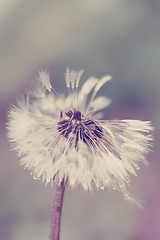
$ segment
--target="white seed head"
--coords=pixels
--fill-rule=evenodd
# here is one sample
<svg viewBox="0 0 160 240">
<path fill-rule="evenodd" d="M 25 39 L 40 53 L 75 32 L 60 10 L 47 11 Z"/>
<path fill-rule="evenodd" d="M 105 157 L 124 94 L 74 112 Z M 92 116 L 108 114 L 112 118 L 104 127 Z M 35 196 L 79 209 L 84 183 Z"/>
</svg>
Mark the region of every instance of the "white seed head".
<svg viewBox="0 0 160 240">
<path fill-rule="evenodd" d="M 144 162 L 145 156 L 149 151 L 152 141 L 152 134 L 153 128 L 150 121 L 128 120 L 99 120 L 95 118 L 101 109 L 109 105 L 111 101 L 105 97 L 96 97 L 96 93 L 103 85 L 111 79 L 110 75 L 99 80 L 93 77 L 85 81 L 78 95 L 77 88 L 78 84 L 83 71 L 78 72 L 70 71 L 67 67 L 66 74 L 66 86 L 73 88 L 73 93 L 69 93 L 68 98 L 52 95 L 52 92 L 48 95 L 42 98 L 38 98 L 37 92 L 31 100 L 29 96 L 19 98 L 17 106 L 12 106 L 9 113 L 8 132 L 8 136 L 12 144 L 13 149 L 17 151 L 21 163 L 26 168 L 30 169 L 34 178 L 38 179 L 40 178 L 47 183 L 55 181 L 59 183 L 63 180 L 68 181 L 68 185 L 72 188 L 80 184 L 86 189 L 92 190 L 95 187 L 102 189 L 105 187 L 117 189 L 123 192 L 124 196 L 129 196 L 128 188 L 130 175 L 135 175 L 140 164 Z M 46 88 L 50 93 L 51 87 L 49 76 L 46 72 L 40 72 L 38 79 Z M 89 106 L 86 104 L 88 95 L 93 89 L 93 94 L 89 102 Z"/>
</svg>

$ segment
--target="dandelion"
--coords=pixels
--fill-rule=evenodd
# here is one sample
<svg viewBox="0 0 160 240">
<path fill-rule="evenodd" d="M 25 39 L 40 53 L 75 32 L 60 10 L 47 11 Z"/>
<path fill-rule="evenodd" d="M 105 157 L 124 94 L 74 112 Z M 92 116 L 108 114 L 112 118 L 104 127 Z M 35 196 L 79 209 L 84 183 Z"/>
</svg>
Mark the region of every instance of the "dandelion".
<svg viewBox="0 0 160 240">
<path fill-rule="evenodd" d="M 61 96 L 54 90 L 50 82 L 49 75 L 46 71 L 39 72 L 39 76 L 34 84 L 34 88 L 26 94 L 17 99 L 17 106 L 12 106 L 9 112 L 8 133 L 8 137 L 12 143 L 13 149 L 17 151 L 22 165 L 30 170 L 34 178 L 41 179 L 47 183 L 55 181 L 57 185 L 55 201 L 53 207 L 52 232 L 51 239 L 59 239 L 59 229 L 56 224 L 55 215 L 58 214 L 58 219 L 60 220 L 64 189 L 66 185 L 71 188 L 81 185 L 86 190 L 91 190 L 94 188 L 102 189 L 106 187 L 119 190 L 126 196 L 129 196 L 128 187 L 131 174 L 136 176 L 136 172 L 139 168 L 140 163 L 145 162 L 145 155 L 149 152 L 151 144 L 153 128 L 150 121 L 129 120 L 100 120 L 103 116 L 100 111 L 108 106 L 112 102 L 108 97 L 96 97 L 97 93 L 103 85 L 113 78 L 110 76 L 105 76 L 101 79 L 93 77 L 89 78 L 83 85 L 78 93 L 79 82 L 84 70 L 77 72 L 67 68 L 65 80 L 69 95 L 67 97 Z"/>
</svg>

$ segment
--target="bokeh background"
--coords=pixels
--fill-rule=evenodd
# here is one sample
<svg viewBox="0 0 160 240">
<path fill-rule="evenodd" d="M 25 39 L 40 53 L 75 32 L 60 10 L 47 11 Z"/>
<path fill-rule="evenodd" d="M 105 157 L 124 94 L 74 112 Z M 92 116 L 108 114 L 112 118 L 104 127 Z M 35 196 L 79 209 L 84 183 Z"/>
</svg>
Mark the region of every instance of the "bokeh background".
<svg viewBox="0 0 160 240">
<path fill-rule="evenodd" d="M 35 77 L 39 69 L 46 68 L 50 71 L 52 83 L 55 89 L 60 92 L 65 92 L 64 74 L 66 66 L 76 70 L 85 69 L 82 79 L 81 84 L 90 76 L 101 77 L 109 73 L 114 79 L 101 89 L 100 95 L 107 95 L 114 101 L 105 111 L 105 119 L 126 118 L 145 120 L 151 120 L 155 128 L 154 137 L 154 150 L 147 156 L 149 167 L 141 166 L 137 178 L 132 178 L 130 192 L 136 196 L 144 202 L 144 209 L 133 210 L 127 206 L 121 194 L 116 192 L 109 193 L 107 189 L 90 193 L 84 192 L 80 187 L 72 191 L 67 190 L 63 210 L 61 240 L 160 240 L 160 234 L 160 149 L 159 145 L 160 117 L 160 0 L 154 0 L 63 0 L 59 1 L 53 0 L 0 0 L 0 6 L 0 240 L 44 240 L 49 239 L 50 229 L 50 207 L 52 203 L 54 192 L 54 187 L 46 186 L 39 181 L 32 178 L 29 172 L 19 165 L 18 158 L 15 153 L 10 151 L 10 147 L 6 135 L 5 124 L 7 120 L 7 110 L 17 94 L 24 91 L 28 85 Z"/>
</svg>

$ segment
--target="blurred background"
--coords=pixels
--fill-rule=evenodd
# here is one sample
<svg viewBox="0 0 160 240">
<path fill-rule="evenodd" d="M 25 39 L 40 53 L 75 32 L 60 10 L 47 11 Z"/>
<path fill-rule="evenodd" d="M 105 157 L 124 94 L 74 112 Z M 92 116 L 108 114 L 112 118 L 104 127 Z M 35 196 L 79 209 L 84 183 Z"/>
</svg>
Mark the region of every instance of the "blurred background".
<svg viewBox="0 0 160 240">
<path fill-rule="evenodd" d="M 142 166 L 138 172 L 138 177 L 131 180 L 130 192 L 144 202 L 144 210 L 137 209 L 134 211 L 125 203 L 122 194 L 115 192 L 110 192 L 106 189 L 102 191 L 96 191 L 88 193 L 79 188 L 72 191 L 66 190 L 65 200 L 63 209 L 61 239 L 62 240 L 160 240 L 160 159 L 159 135 L 160 129 L 160 0 L 83 0 L 79 1 L 67 0 L 33 0 L 0 0 L 0 133 L 0 240 L 44 240 L 49 239 L 50 229 L 50 208 L 54 194 L 54 187 L 46 186 L 39 181 L 32 178 L 29 171 L 24 169 L 19 164 L 18 158 L 15 153 L 10 151 L 10 147 L 6 135 L 5 124 L 7 120 L 7 110 L 17 94 L 24 91 L 28 85 L 35 77 L 39 69 L 49 69 L 53 87 L 59 92 L 65 92 L 64 74 L 66 65 L 75 70 L 86 69 L 81 80 L 81 85 L 90 76 L 101 77 L 108 74 L 113 76 L 113 80 L 104 86 L 99 94 L 108 96 L 114 101 L 105 111 L 105 119 L 130 119 L 151 120 L 155 128 L 153 152 L 148 155 L 149 167 Z"/>
</svg>

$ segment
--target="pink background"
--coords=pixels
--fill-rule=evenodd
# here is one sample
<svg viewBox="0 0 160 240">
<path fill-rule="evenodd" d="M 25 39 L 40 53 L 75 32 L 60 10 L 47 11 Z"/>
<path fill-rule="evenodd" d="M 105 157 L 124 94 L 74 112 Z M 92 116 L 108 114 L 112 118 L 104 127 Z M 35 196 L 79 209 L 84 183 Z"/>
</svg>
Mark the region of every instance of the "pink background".
<svg viewBox="0 0 160 240">
<path fill-rule="evenodd" d="M 119 0 L 100 0 L 93 1 L 89 0 L 75 1 L 41 1 L 16 0 L 11 2 L 1 0 L 0 6 L 0 134 L 0 240 L 47 240 L 50 233 L 50 209 L 54 193 L 54 187 L 46 186 L 39 181 L 32 178 L 29 171 L 24 169 L 19 164 L 18 158 L 15 153 L 10 151 L 10 147 L 6 135 L 5 123 L 6 123 L 7 110 L 17 94 L 24 91 L 28 84 L 36 76 L 38 69 L 47 68 L 50 72 L 53 87 L 59 92 L 66 92 L 64 80 L 64 74 L 66 66 L 76 70 L 85 69 L 80 86 L 89 76 L 101 77 L 106 74 L 113 75 L 113 80 L 104 86 L 99 94 L 108 96 L 114 101 L 105 111 L 105 119 L 130 119 L 151 120 L 155 128 L 153 152 L 148 155 L 149 167 L 141 166 L 137 178 L 132 178 L 130 192 L 144 201 L 144 209 L 134 211 L 126 205 L 121 194 L 116 192 L 109 193 L 107 189 L 103 191 L 84 192 L 81 188 L 66 192 L 63 210 L 61 240 L 145 240 L 160 240 L 160 189 L 159 185 L 160 179 L 160 143 L 159 139 L 160 123 L 160 22 L 160 2 L 155 0 L 137 0 L 133 1 Z"/>
</svg>

